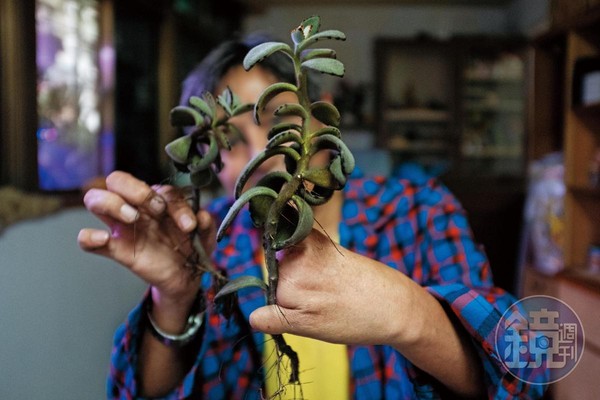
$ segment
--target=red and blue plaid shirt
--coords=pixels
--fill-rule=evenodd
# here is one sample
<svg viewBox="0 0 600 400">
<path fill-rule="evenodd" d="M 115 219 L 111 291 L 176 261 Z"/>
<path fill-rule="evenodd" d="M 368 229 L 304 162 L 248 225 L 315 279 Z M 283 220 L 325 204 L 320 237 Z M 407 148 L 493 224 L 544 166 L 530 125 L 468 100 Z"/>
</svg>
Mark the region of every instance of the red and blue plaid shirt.
<svg viewBox="0 0 600 400">
<path fill-rule="evenodd" d="M 452 313 L 470 336 L 480 358 L 489 399 L 540 398 L 545 387 L 526 383 L 536 381 L 531 371 L 523 370 L 523 381 L 508 373 L 494 350 L 495 330 L 502 314 L 515 300 L 511 295 L 493 285 L 490 268 L 484 252 L 474 241 L 463 209 L 449 191 L 435 179 L 418 176 L 408 179 L 362 178 L 354 176 L 346 186 L 339 240 L 344 247 L 379 261 L 404 273 L 424 287 Z M 259 399 L 265 372 L 262 367 L 263 334 L 251 330 L 247 321 L 250 312 L 266 303 L 261 290 L 248 288 L 239 292 L 239 306 L 230 321 L 219 315 L 209 300 L 200 346 L 194 364 L 181 383 L 164 399 Z M 413 365 L 397 351 L 389 346 L 348 346 L 351 380 L 350 392 L 355 399 L 431 399 L 444 397 L 444 388 L 433 378 Z M 127 320 L 116 333 L 108 386 L 108 397 L 115 399 L 138 399 L 137 352 L 144 325 L 143 308 L 141 304 L 132 311 Z M 216 265 L 225 270 L 231 279 L 245 275 L 261 276 L 261 253 L 260 234 L 254 227 L 246 210 L 239 215 L 229 233 L 218 245 L 214 258 Z M 222 219 L 232 203 L 232 199 L 219 199 L 209 208 L 218 219 Z M 201 285 L 210 298 L 212 294 L 208 275 Z"/>
</svg>

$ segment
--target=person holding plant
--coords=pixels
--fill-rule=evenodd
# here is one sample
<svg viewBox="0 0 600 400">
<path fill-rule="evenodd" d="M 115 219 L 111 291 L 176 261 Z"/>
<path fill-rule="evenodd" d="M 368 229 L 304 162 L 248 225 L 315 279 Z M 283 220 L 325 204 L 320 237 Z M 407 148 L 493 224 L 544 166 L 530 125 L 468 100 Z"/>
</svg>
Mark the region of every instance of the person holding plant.
<svg viewBox="0 0 600 400">
<path fill-rule="evenodd" d="M 501 398 L 542 396 L 543 386 L 525 383 L 533 379 L 525 369 L 522 380 L 506 372 L 494 351 L 494 336 L 503 311 L 516 301 L 511 295 L 494 286 L 486 256 L 474 241 L 463 209 L 449 191 L 433 178 L 388 179 L 383 177 L 365 178 L 355 171 L 343 191 L 337 191 L 328 203 L 314 207 L 314 229 L 303 242 L 277 254 L 280 261 L 277 306 L 266 306 L 262 291 L 249 289 L 241 291 L 228 319 L 218 313 L 212 300 L 215 295 L 210 274 L 199 275 L 184 266 L 191 251 L 189 232 L 199 231 L 203 246 L 222 275 L 230 279 L 247 274 L 263 278 L 264 261 L 260 234 L 244 211 L 219 243 L 215 242 L 216 227 L 234 201 L 229 197 L 220 198 L 194 214 L 183 191 L 170 186 L 151 186 L 119 170 L 106 177 L 106 189 L 92 189 L 85 194 L 85 206 L 111 230 L 81 229 L 78 239 L 81 249 L 116 260 L 150 285 L 147 295 L 116 334 L 108 387 L 109 398 L 230 399 L 288 398 L 304 396 L 311 399 Z M 205 92 L 218 93 L 229 87 L 244 103 L 254 103 L 266 86 L 279 81 L 293 82 L 294 74 L 289 61 L 274 55 L 245 72 L 241 64 L 247 52 L 265 38 L 249 37 L 225 42 L 206 57 L 184 82 L 182 100 Z M 232 192 L 239 174 L 251 158 L 265 147 L 270 123 L 268 110 L 257 126 L 249 113 L 231 118 L 243 137 L 222 155 L 224 167 L 218 176 L 227 194 Z M 273 350 L 267 335 L 285 333 L 300 355 L 300 387 L 289 385 L 273 370 Z M 283 160 L 273 159 L 262 165 L 256 177 L 282 167 Z M 282 93 L 274 102 L 293 102 L 292 93 Z M 318 88 L 311 87 L 312 98 L 319 98 Z"/>
</svg>

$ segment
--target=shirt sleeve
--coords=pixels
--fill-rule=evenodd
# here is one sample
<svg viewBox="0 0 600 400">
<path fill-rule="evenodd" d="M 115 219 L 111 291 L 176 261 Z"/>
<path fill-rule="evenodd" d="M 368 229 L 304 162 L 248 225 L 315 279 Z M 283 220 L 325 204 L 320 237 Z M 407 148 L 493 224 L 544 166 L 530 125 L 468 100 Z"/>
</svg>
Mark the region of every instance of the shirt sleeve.
<svg viewBox="0 0 600 400">
<path fill-rule="evenodd" d="M 538 398 L 542 396 L 545 386 L 530 382 L 541 382 L 543 378 L 539 369 L 533 370 L 524 368 L 516 373 L 507 371 L 496 351 L 496 335 L 502 334 L 501 318 L 503 314 L 516 300 L 512 295 L 493 285 L 491 270 L 486 256 L 482 248 L 475 243 L 464 211 L 452 194 L 442 185 L 432 180 L 426 188 L 417 194 L 419 229 L 422 233 L 420 247 L 425 278 L 424 285 L 427 291 L 440 301 L 444 307 L 452 313 L 470 336 L 483 366 L 485 382 L 489 399 Z"/>
<path fill-rule="evenodd" d="M 119 327 L 115 333 L 109 373 L 107 381 L 107 399 L 145 399 L 139 395 L 138 364 L 138 355 L 141 338 L 144 333 L 146 320 L 145 313 L 145 305 L 149 298 L 148 290 L 143 301 L 132 310 L 123 324 Z M 193 390 L 195 375 L 201 359 L 199 355 L 190 370 L 183 379 L 181 384 L 172 391 L 159 399 L 170 400 L 189 398 Z"/>
</svg>

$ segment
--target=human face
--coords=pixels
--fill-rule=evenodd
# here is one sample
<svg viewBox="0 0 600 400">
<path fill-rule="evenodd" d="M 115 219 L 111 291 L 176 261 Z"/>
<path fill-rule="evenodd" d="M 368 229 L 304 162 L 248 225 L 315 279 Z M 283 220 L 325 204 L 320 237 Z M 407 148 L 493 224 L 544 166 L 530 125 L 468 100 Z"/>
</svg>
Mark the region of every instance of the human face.
<svg viewBox="0 0 600 400">
<path fill-rule="evenodd" d="M 238 128 L 244 137 L 246 143 L 239 142 L 232 147 L 231 151 L 223 151 L 221 155 L 225 166 L 218 176 L 228 194 L 233 192 L 236 180 L 247 163 L 264 149 L 267 142 L 267 135 L 272 123 L 272 111 L 278 105 L 285 103 L 298 101 L 295 94 L 288 92 L 279 95 L 274 99 L 261 117 L 261 125 L 256 125 L 251 112 L 231 118 L 230 122 Z M 276 76 L 258 65 L 246 72 L 241 65 L 232 67 L 223 77 L 217 86 L 216 93 L 221 93 L 228 87 L 239 97 L 242 103 L 255 103 L 264 89 L 270 85 L 279 81 Z M 249 185 L 253 186 L 262 176 L 271 171 L 284 169 L 283 156 L 276 156 L 264 162 L 249 180 Z"/>
</svg>

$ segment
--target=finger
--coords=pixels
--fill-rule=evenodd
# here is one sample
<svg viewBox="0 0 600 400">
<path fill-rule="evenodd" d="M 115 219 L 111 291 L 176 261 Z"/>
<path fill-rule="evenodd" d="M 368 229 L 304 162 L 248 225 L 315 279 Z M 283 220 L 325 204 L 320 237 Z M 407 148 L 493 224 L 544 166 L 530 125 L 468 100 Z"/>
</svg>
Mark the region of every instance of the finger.
<svg viewBox="0 0 600 400">
<path fill-rule="evenodd" d="M 198 214 L 198 229 L 203 232 L 208 231 L 215 230 L 216 225 L 210 213 L 204 210 L 201 210 Z"/>
<path fill-rule="evenodd" d="M 166 207 L 167 213 L 176 223 L 181 230 L 185 232 L 190 232 L 197 227 L 197 220 L 183 192 L 178 188 L 170 186 L 161 186 L 155 188 L 157 194 L 161 196 L 166 202 Z"/>
<path fill-rule="evenodd" d="M 205 249 L 210 253 L 216 248 L 216 231 L 217 229 L 215 220 L 212 217 L 207 211 L 202 210 L 198 214 L 198 228 L 200 236 L 201 241 Z"/>
<path fill-rule="evenodd" d="M 102 230 L 85 228 L 80 230 L 77 239 L 79 245 L 82 250 L 89 251 L 93 251 L 106 246 L 109 240 L 110 236 L 109 232 Z"/>
<path fill-rule="evenodd" d="M 287 309 L 277 305 L 269 305 L 258 308 L 250 314 L 249 319 L 250 324 L 253 329 L 269 334 L 277 334 L 288 333 L 297 334 L 296 330 L 294 326 L 294 320 L 298 311 Z"/>
<path fill-rule="evenodd" d="M 97 189 L 90 189 L 85 195 L 83 201 L 87 209 L 100 218 L 109 217 L 121 222 L 129 224 L 133 223 L 139 218 L 139 214 L 138 210 L 129 204 L 121 197 L 113 192 Z"/>
<path fill-rule="evenodd" d="M 151 214 L 157 216 L 161 214 L 165 211 L 166 207 L 165 199 L 154 191 L 149 185 L 127 173 L 120 171 L 115 171 L 106 177 L 106 185 L 108 190 L 121 196 L 128 203 L 136 207 L 142 207 Z"/>
<path fill-rule="evenodd" d="M 119 239 L 112 236 L 106 231 L 95 229 L 83 228 L 79 233 L 77 239 L 79 245 L 81 249 L 87 252 L 109 258 L 120 263 L 129 268 L 130 265 L 125 257 L 131 254 L 131 251 L 124 251 L 119 242 Z"/>
</svg>

